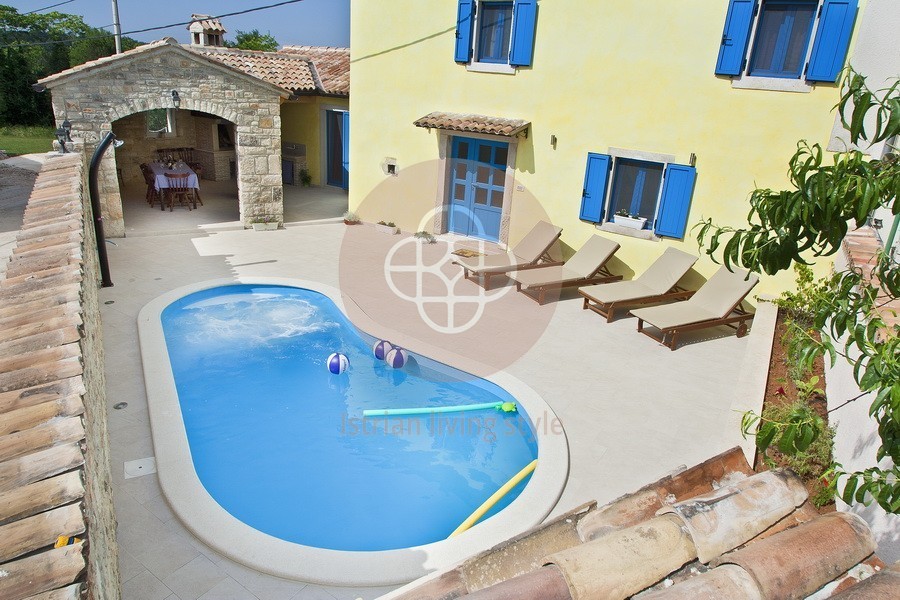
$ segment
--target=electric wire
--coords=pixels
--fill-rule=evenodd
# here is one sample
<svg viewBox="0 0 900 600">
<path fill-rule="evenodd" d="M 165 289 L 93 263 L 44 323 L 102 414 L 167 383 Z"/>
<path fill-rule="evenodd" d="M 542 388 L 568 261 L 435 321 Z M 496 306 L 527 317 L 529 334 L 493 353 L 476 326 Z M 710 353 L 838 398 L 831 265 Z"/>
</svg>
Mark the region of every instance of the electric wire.
<svg viewBox="0 0 900 600">
<path fill-rule="evenodd" d="M 210 19 L 219 19 L 225 17 L 236 16 L 296 3 L 304 1 L 305 0 L 287 0 L 277 3 L 209 17 L 204 19 L 193 19 L 188 21 L 122 32 L 122 36 L 159 30 L 186 25 Z M 44 46 L 68 43 L 74 43 L 80 41 L 96 39 L 103 39 L 114 37 L 116 34 L 105 34 L 107 35 L 89 36 L 59 40 L 55 40 L 40 42 L 25 42 L 0 45 L 0 49 L 15 47 L 21 47 Z"/>
</svg>

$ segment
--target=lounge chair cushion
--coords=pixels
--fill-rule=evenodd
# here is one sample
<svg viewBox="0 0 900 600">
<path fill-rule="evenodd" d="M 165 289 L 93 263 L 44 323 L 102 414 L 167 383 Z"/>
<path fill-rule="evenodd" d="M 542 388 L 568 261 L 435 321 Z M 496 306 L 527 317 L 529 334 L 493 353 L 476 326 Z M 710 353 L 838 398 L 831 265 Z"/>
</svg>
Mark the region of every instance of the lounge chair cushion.
<svg viewBox="0 0 900 600">
<path fill-rule="evenodd" d="M 632 310 L 630 314 L 653 325 L 659 329 L 669 329 L 727 317 L 737 305 L 741 302 L 757 283 L 759 279 L 757 275 L 748 275 L 746 270 L 737 269 L 733 272 L 728 271 L 725 267 L 721 267 L 691 298 L 685 301 L 659 306 Z"/>
<path fill-rule="evenodd" d="M 635 279 L 652 290 L 652 296 L 668 292 L 682 278 L 698 259 L 698 257 L 669 246 L 659 258 Z"/>
<path fill-rule="evenodd" d="M 495 272 L 500 273 L 515 270 L 520 267 L 535 264 L 556 240 L 560 236 L 562 229 L 544 221 L 539 221 L 532 229 L 511 251 L 504 254 L 498 254 L 466 258 L 462 257 L 455 259 L 453 262 L 475 273 Z"/>
<path fill-rule="evenodd" d="M 620 247 L 618 243 L 603 237 L 595 235 L 590 238 L 579 250 L 562 265 L 540 267 L 519 271 L 509 276 L 526 288 L 568 283 L 590 278 L 597 273 L 616 251 Z"/>
<path fill-rule="evenodd" d="M 647 270 L 634 280 L 601 284 L 580 288 L 580 291 L 591 298 L 603 303 L 608 303 L 642 299 L 660 295 L 669 292 L 699 258 L 669 246 L 664 252 Z"/>
</svg>

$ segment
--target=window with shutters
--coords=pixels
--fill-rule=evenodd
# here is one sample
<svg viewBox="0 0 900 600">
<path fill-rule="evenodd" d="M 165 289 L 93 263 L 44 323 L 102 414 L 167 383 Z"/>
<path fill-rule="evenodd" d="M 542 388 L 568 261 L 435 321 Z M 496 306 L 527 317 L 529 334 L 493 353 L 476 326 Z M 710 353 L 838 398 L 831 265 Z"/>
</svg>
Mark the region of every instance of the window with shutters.
<svg viewBox="0 0 900 600">
<path fill-rule="evenodd" d="M 537 0 L 458 0 L 454 61 L 466 64 L 470 70 L 503 73 L 514 73 L 516 68 L 531 66 L 537 15 Z"/>
<path fill-rule="evenodd" d="M 732 76 L 735 87 L 792 91 L 809 91 L 812 84 L 819 82 L 835 83 L 842 69 L 847 55 L 859 0 L 728 0 L 726 19 L 715 70 L 716 74 Z"/>
<path fill-rule="evenodd" d="M 580 219 L 602 226 L 606 223 L 624 223 L 627 228 L 643 230 L 649 235 L 681 238 L 685 235 L 696 174 L 694 166 L 676 164 L 670 156 L 646 152 L 611 149 L 612 154 L 589 153 L 587 161 L 580 213 Z"/>
</svg>

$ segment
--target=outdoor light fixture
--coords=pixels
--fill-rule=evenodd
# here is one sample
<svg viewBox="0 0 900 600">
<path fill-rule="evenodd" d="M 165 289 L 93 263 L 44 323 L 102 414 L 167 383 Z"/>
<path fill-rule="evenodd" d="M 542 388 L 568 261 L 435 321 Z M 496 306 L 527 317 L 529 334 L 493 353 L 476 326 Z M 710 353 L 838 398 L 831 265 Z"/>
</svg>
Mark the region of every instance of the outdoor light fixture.
<svg viewBox="0 0 900 600">
<path fill-rule="evenodd" d="M 179 94 L 177 90 L 173 90 L 171 91 L 172 101 L 174 106 L 177 110 L 180 106 L 180 102 L 181 102 Z"/>
<path fill-rule="evenodd" d="M 691 152 L 689 160 L 689 164 L 692 168 L 696 166 L 696 154 Z"/>
<path fill-rule="evenodd" d="M 550 138 L 550 142 L 551 146 L 555 149 L 557 145 L 557 137 L 555 134 L 551 134 Z"/>
<path fill-rule="evenodd" d="M 65 130 L 67 141 L 72 141 L 71 136 L 71 132 L 72 126 L 68 119 L 66 118 L 62 123 L 62 129 Z"/>
<path fill-rule="evenodd" d="M 66 131 L 63 127 L 59 127 L 55 132 L 56 139 L 59 143 L 61 153 L 67 153 L 66 144 L 68 135 Z"/>
<path fill-rule="evenodd" d="M 873 218 L 872 221 L 872 227 L 875 229 L 881 229 L 883 226 L 883 220 L 878 218 Z"/>
</svg>

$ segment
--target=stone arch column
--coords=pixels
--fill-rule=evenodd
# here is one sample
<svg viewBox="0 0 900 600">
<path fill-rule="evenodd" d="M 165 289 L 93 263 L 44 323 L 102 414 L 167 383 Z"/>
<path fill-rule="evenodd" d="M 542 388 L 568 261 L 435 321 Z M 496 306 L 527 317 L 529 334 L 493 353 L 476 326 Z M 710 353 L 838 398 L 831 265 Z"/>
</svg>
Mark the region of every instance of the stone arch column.
<svg viewBox="0 0 900 600">
<path fill-rule="evenodd" d="M 286 94 L 283 90 L 245 74 L 212 62 L 175 44 L 164 45 L 130 55 L 123 54 L 92 67 L 91 62 L 47 79 L 47 87 L 52 90 L 54 111 L 57 123 L 67 119 L 72 123 L 72 138 L 84 143 L 85 152 L 91 156 L 102 137 L 112 129 L 112 123 L 129 115 L 154 109 L 172 108 L 171 90 L 179 90 L 180 110 L 195 110 L 218 116 L 235 124 L 240 218 L 246 228 L 258 216 L 268 215 L 283 223 L 283 196 L 281 178 L 281 134 L 280 101 Z M 105 231 L 109 237 L 123 237 L 125 233 L 121 194 L 116 174 L 115 149 L 109 148 L 100 162 L 99 184 Z"/>
</svg>

